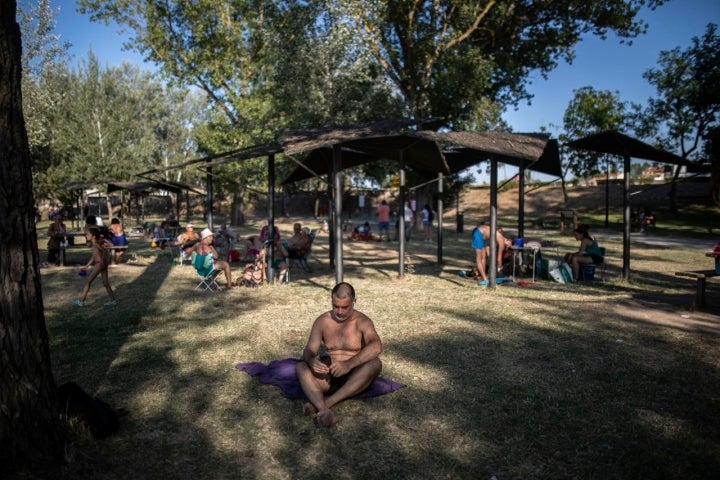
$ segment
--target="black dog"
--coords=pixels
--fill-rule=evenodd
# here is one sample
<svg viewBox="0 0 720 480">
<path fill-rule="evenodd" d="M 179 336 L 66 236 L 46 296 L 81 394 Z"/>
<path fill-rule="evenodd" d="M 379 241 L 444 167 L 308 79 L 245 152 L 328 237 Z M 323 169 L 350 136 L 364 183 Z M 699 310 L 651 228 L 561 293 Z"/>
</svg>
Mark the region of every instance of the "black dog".
<svg viewBox="0 0 720 480">
<path fill-rule="evenodd" d="M 58 396 L 60 403 L 61 412 L 70 417 L 76 417 L 86 425 L 94 439 L 103 439 L 115 433 L 119 430 L 119 416 L 127 412 L 123 410 L 116 410 L 99 398 L 93 397 L 84 391 L 79 385 L 74 382 L 68 382 L 58 387 Z"/>
</svg>

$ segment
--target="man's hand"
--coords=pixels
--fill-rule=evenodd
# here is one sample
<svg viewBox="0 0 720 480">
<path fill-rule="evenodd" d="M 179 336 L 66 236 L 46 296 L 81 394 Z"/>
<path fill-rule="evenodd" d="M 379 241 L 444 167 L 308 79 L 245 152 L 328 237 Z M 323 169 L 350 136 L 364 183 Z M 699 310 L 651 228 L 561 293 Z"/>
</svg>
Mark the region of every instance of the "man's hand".
<svg viewBox="0 0 720 480">
<path fill-rule="evenodd" d="M 346 361 L 335 361 L 329 366 L 329 371 L 330 375 L 337 378 L 342 376 L 348 373 L 352 368 L 348 365 Z"/>
<path fill-rule="evenodd" d="M 320 375 L 326 375 L 330 373 L 330 368 L 324 363 L 320 360 L 319 356 L 315 356 L 312 361 L 310 366 L 313 372 Z"/>
</svg>

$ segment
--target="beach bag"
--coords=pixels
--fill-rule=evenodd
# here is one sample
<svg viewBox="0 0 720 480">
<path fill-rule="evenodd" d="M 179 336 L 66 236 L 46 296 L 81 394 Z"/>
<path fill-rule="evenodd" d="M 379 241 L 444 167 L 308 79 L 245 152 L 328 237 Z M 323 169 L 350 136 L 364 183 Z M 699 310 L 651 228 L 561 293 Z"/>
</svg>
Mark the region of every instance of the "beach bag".
<svg viewBox="0 0 720 480">
<path fill-rule="evenodd" d="M 573 282 L 573 278 L 572 269 L 568 264 L 564 263 L 553 269 L 549 272 L 552 279 L 557 282 L 562 284 L 571 283 Z"/>
<path fill-rule="evenodd" d="M 110 436 L 116 433 L 119 429 L 119 416 L 123 414 L 109 405 L 105 402 L 97 397 L 93 397 L 86 392 L 76 382 L 67 382 L 58 387 L 57 391 L 61 412 L 69 418 L 76 418 L 85 425 L 94 439 L 102 439 Z"/>
<path fill-rule="evenodd" d="M 258 264 L 248 264 L 244 270 L 243 275 L 241 279 L 237 284 L 241 286 L 252 287 L 256 287 L 260 286 L 263 282 L 263 268 L 262 263 Z"/>
</svg>

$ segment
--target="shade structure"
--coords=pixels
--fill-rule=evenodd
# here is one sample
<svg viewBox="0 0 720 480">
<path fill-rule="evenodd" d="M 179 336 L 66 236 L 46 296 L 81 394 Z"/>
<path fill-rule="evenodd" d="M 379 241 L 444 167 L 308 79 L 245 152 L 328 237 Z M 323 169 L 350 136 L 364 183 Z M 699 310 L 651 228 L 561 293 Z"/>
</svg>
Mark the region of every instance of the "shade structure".
<svg viewBox="0 0 720 480">
<path fill-rule="evenodd" d="M 557 141 L 550 141 L 548 134 L 518 134 L 502 132 L 450 132 L 416 131 L 384 134 L 377 130 L 356 129 L 324 130 L 316 136 L 292 137 L 280 140 L 292 142 L 284 150 L 299 153 L 312 148 L 310 153 L 294 171 L 284 180 L 285 184 L 319 175 L 329 175 L 336 168 L 344 169 L 381 159 L 398 160 L 402 171 L 406 166 L 427 179 L 433 179 L 440 175 L 457 172 L 480 162 L 490 160 L 495 170 L 500 162 L 559 176 L 561 172 Z M 400 245 L 400 268 L 403 269 L 403 241 Z M 438 262 L 441 257 L 441 238 L 438 242 Z M 334 154 L 339 152 L 340 162 L 334 163 Z M 490 189 L 497 192 L 497 182 Z M 403 191 L 401 187 L 401 205 L 404 201 Z M 522 193 L 519 208 L 523 206 Z M 519 217 L 521 224 L 524 218 L 520 213 Z M 491 221 L 495 220 L 491 213 Z"/>
<path fill-rule="evenodd" d="M 406 165 L 422 177 L 428 179 L 433 178 L 439 173 L 451 173 L 440 148 L 435 132 L 413 131 L 398 133 L 394 130 L 415 124 L 408 121 L 393 121 L 352 128 L 322 129 L 315 131 L 294 131 L 281 135 L 280 139 L 285 154 L 291 157 L 306 153 L 307 155 L 282 183 L 286 184 L 320 175 L 326 175 L 332 172 L 333 147 L 339 146 L 342 160 L 341 170 L 380 160 L 398 160 L 402 157 Z"/>
<path fill-rule="evenodd" d="M 285 179 L 284 184 L 319 175 L 329 175 L 333 204 L 331 240 L 331 260 L 335 267 L 337 281 L 342 281 L 343 276 L 342 253 L 342 235 L 340 218 L 342 210 L 340 188 L 339 172 L 350 167 L 381 160 L 393 160 L 398 162 L 398 176 L 400 180 L 400 205 L 405 203 L 405 167 L 410 168 L 423 178 L 435 178 L 438 174 L 449 173 L 449 169 L 433 132 L 399 131 L 417 123 L 411 120 L 398 120 L 347 127 L 294 131 L 284 133 L 280 138 L 285 154 L 291 157 L 308 152 L 313 152 Z M 399 250 L 399 270 L 401 277 L 404 273 L 404 247 L 405 239 L 400 235 Z M 404 228 L 405 218 L 400 216 L 400 230 Z"/>
<path fill-rule="evenodd" d="M 624 161 L 623 215 L 623 257 L 622 276 L 624 280 L 628 280 L 630 276 L 630 203 L 629 198 L 630 176 L 630 166 L 631 158 L 636 158 L 677 165 L 689 165 L 688 161 L 676 155 L 653 146 L 615 130 L 607 130 L 568 142 L 567 146 L 572 148 L 622 156 Z"/>
<path fill-rule="evenodd" d="M 556 140 L 549 140 L 549 135 L 544 133 L 476 132 L 447 132 L 438 134 L 442 140 L 445 147 L 444 154 L 452 172 L 456 173 L 480 162 L 490 161 L 490 209 L 489 214 L 491 231 L 495 231 L 497 223 L 498 162 L 517 166 L 520 170 L 518 194 L 518 236 L 524 236 L 524 170 L 528 169 L 552 175 L 561 176 L 561 171 L 558 146 Z M 489 275 L 490 285 L 494 287 L 496 283 L 496 236 L 490 235 L 490 264 Z"/>
<path fill-rule="evenodd" d="M 555 176 L 561 176 L 561 170 L 557 140 L 549 140 L 549 134 L 518 134 L 503 132 L 448 132 L 438 134 L 446 147 L 444 153 L 451 172 L 456 173 L 481 162 L 491 160 L 512 165 Z"/>
<path fill-rule="evenodd" d="M 402 161 L 417 174 L 426 179 L 431 179 L 436 177 L 438 173 L 449 174 L 450 170 L 442 152 L 435 132 L 420 131 L 416 132 L 411 131 L 399 134 L 366 137 L 347 141 L 343 143 L 344 147 L 359 151 L 377 159 L 384 159 L 398 161 Z"/>
<path fill-rule="evenodd" d="M 296 168 L 283 180 L 282 184 L 284 185 L 311 178 L 318 176 L 326 175 L 332 172 L 333 164 L 333 147 L 321 147 L 310 151 L 302 160 L 296 160 L 298 164 Z M 372 162 L 378 159 L 356 150 L 348 149 L 343 149 L 342 154 L 342 168 L 351 168 Z"/>
<path fill-rule="evenodd" d="M 417 124 L 415 120 L 401 119 L 403 120 L 389 120 L 356 125 L 320 128 L 314 129 L 298 129 L 285 131 L 278 137 L 286 155 L 293 156 L 319 148 L 329 148 L 337 144 L 350 140 L 392 134 Z"/>
<path fill-rule="evenodd" d="M 581 149 L 633 158 L 649 160 L 663 163 L 679 165 L 688 165 L 691 163 L 681 157 L 646 143 L 615 130 L 607 130 L 568 142 L 566 146 L 577 149 Z"/>
<path fill-rule="evenodd" d="M 153 183 L 149 182 L 109 182 L 107 185 L 107 193 L 111 193 L 117 191 L 126 190 L 130 192 L 137 193 L 145 193 L 153 188 Z"/>
<path fill-rule="evenodd" d="M 254 146 L 236 150 L 224 154 L 218 155 L 211 159 L 207 159 L 196 168 L 203 170 L 240 161 L 272 155 L 282 152 L 282 147 L 276 143 L 269 143 L 267 144 Z"/>
</svg>

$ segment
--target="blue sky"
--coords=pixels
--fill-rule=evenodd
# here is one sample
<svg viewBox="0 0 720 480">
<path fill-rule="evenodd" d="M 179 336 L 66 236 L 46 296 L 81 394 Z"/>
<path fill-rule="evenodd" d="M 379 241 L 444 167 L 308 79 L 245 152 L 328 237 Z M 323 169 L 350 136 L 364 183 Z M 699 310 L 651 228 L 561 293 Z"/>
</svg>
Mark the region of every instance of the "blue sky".
<svg viewBox="0 0 720 480">
<path fill-rule="evenodd" d="M 573 91 L 585 86 L 591 86 L 598 90 L 618 91 L 621 100 L 643 104 L 656 92 L 641 76 L 645 71 L 656 66 L 656 61 L 661 51 L 679 47 L 683 49 L 689 46 L 692 38 L 703 34 L 708 23 L 720 24 L 720 0 L 673 0 L 654 11 L 643 9 L 640 15 L 649 25 L 647 34 L 633 40 L 632 46 L 620 44 L 618 39 L 611 36 L 604 41 L 594 37 L 585 38 L 576 48 L 576 58 L 572 65 L 563 63 L 550 73 L 546 81 L 539 75 L 532 75 L 528 91 L 534 95 L 531 105 L 521 105 L 516 109 L 509 109 L 504 117 L 515 132 L 535 132 L 545 125 L 555 136 L 557 132 L 551 125 L 561 125 L 564 111 L 573 96 Z M 56 0 L 51 3 L 56 12 L 57 30 L 62 40 L 72 43 L 71 53 L 76 61 L 85 59 L 91 49 L 103 65 L 112 66 L 118 65 L 124 60 L 137 64 L 142 64 L 142 57 L 134 52 L 124 52 L 121 45 L 128 37 L 119 33 L 119 27 L 90 22 L 88 17 L 76 13 L 75 1 L 70 0 Z M 515 174 L 508 168 L 500 176 Z"/>
</svg>

